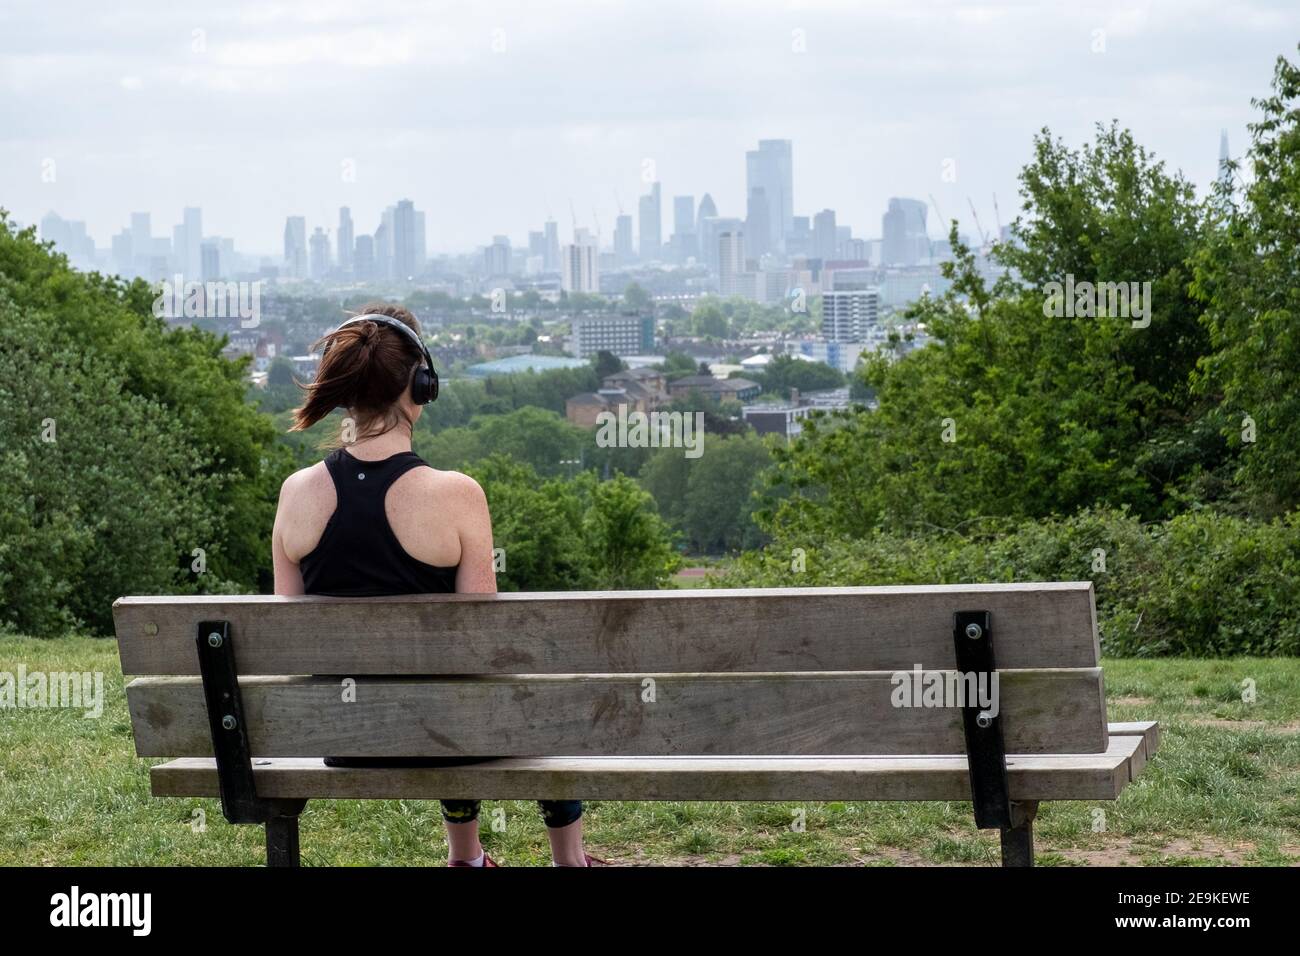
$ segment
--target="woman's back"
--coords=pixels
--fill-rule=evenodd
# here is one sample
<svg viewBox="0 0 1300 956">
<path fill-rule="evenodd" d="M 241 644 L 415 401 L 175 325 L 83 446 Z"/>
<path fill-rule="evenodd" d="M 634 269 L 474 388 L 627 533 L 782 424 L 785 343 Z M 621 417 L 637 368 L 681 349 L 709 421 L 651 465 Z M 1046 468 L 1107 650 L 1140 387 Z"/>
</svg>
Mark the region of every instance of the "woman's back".
<svg viewBox="0 0 1300 956">
<path fill-rule="evenodd" d="M 396 505 L 406 498 L 411 488 L 396 494 L 395 510 L 400 514 L 415 518 L 416 527 L 402 527 L 412 547 L 403 546 L 389 516 L 387 498 L 393 485 L 412 469 L 428 467 L 414 452 L 400 452 L 378 461 L 365 461 L 340 448 L 323 461 L 333 484 L 336 504 L 315 546 L 299 560 L 305 593 L 345 597 L 393 594 L 450 593 L 455 591 L 456 566 L 459 562 L 459 544 L 452 525 L 452 534 L 419 535 L 423 522 L 417 508 L 412 514 Z M 414 557 L 412 549 L 426 553 L 447 552 L 444 565 Z"/>
</svg>

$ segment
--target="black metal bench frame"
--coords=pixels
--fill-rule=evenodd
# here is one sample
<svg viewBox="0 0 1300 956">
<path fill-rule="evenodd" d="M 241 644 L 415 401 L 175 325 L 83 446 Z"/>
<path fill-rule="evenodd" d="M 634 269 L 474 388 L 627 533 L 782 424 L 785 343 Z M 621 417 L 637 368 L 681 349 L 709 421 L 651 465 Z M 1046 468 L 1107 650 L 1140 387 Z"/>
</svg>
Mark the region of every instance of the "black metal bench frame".
<svg viewBox="0 0 1300 956">
<path fill-rule="evenodd" d="M 300 865 L 298 818 L 307 800 L 270 799 L 258 797 L 229 621 L 200 622 L 196 643 L 218 777 L 223 816 L 230 824 L 261 824 L 265 826 L 268 867 Z M 979 829 L 1000 829 L 1002 866 L 1033 866 L 1033 824 L 1038 801 L 1011 801 L 1009 794 L 1004 738 L 1000 715 L 982 710 L 977 700 L 963 700 L 963 722 L 975 823 Z M 971 674 L 991 687 L 995 668 L 991 614 L 983 609 L 954 613 L 953 637 L 958 674 Z"/>
</svg>

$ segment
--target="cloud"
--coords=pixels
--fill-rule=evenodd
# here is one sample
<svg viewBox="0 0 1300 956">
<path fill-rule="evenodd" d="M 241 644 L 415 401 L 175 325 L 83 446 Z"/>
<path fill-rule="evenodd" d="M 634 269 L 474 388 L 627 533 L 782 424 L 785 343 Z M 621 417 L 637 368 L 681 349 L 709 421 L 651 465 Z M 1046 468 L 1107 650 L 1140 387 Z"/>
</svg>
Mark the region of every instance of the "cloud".
<svg viewBox="0 0 1300 956">
<path fill-rule="evenodd" d="M 101 246 L 134 209 L 151 209 L 156 224 L 175 222 L 183 205 L 200 204 L 211 231 L 235 236 L 243 249 L 275 251 L 288 213 L 332 228 L 338 204 L 350 204 L 363 232 L 399 196 L 411 196 L 428 214 L 431 249 L 466 249 L 504 231 L 518 241 L 550 211 L 566 225 L 570 198 L 585 225 L 600 220 L 608 233 L 619 203 L 634 211 L 642 158 L 655 158 L 667 195 L 712 192 L 724 215 L 743 213 L 744 151 L 762 136 L 794 139 L 796 213 L 830 207 L 861 236 L 875 236 L 889 195 L 935 195 L 948 214 L 966 210 L 969 195 L 988 226 L 993 192 L 1008 211 L 1033 132 L 1045 125 L 1074 142 L 1090 134 L 1092 123 L 1117 118 L 1171 165 L 1204 183 L 1213 175 L 1219 128 L 1227 125 L 1238 153 L 1253 97 L 1265 93 L 1276 55 L 1292 52 L 1300 16 L 1293 3 L 1184 1 L 1042 4 L 1031 0 L 744 3 L 521 2 L 439 6 L 393 0 L 212 5 L 145 0 L 123 7 L 58 1 L 0 12 L 0 172 L 5 204 L 29 222 L 51 208 L 86 221 Z M 47 156 L 60 157 L 58 184 L 41 183 L 38 164 Z M 339 181 L 342 157 L 358 158 L 357 183 Z M 940 180 L 940 163 L 957 159 L 957 183 Z M 1105 53 L 1092 52 L 1097 29 L 1105 31 Z"/>
</svg>

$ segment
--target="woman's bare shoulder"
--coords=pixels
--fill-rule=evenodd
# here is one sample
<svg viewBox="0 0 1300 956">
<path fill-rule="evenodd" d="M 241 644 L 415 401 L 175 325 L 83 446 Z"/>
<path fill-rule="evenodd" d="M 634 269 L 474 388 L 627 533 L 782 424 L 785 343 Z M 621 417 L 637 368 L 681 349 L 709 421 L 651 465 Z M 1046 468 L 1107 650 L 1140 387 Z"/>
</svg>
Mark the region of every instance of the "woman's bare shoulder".
<svg viewBox="0 0 1300 956">
<path fill-rule="evenodd" d="M 419 488 L 424 494 L 435 497 L 443 502 L 454 502 L 465 506 L 486 505 L 486 496 L 478 482 L 472 477 L 461 472 L 435 469 L 431 465 L 423 468 L 413 469 L 411 473 L 416 479 Z"/>
<path fill-rule="evenodd" d="M 284 479 L 281 488 L 280 498 L 282 505 L 307 498 L 315 498 L 320 492 L 332 491 L 333 485 L 326 464 L 322 461 L 292 473 Z"/>
</svg>

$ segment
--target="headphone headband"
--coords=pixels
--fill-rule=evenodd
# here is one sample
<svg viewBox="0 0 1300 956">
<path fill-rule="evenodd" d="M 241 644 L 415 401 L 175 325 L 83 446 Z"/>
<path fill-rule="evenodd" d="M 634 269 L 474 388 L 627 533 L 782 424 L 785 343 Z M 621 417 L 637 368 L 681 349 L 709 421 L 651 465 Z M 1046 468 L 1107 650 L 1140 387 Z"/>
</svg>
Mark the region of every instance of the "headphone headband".
<svg viewBox="0 0 1300 956">
<path fill-rule="evenodd" d="M 439 387 L 438 378 L 428 349 L 419 334 L 405 323 L 393 317 L 377 313 L 367 313 L 344 321 L 335 329 L 335 333 L 349 325 L 363 321 L 373 321 L 401 331 L 415 344 L 424 359 L 425 368 L 417 369 L 411 385 L 412 400 L 417 404 L 428 404 L 437 398 Z"/>
</svg>

